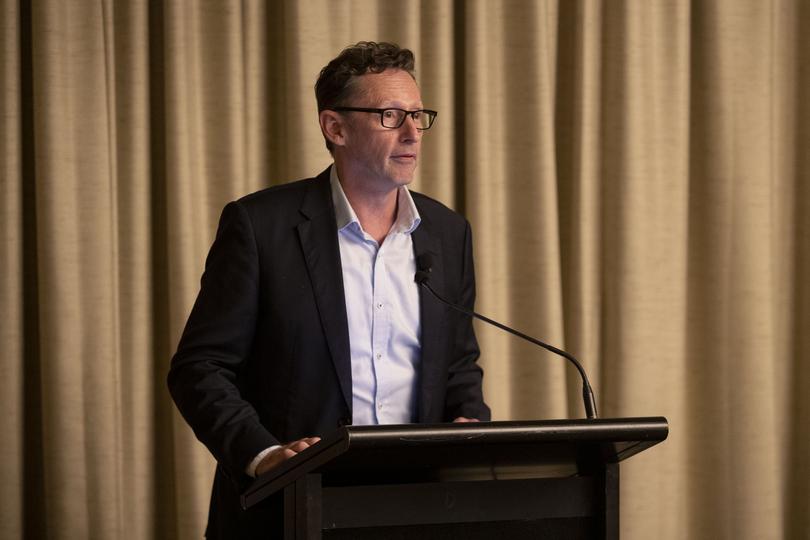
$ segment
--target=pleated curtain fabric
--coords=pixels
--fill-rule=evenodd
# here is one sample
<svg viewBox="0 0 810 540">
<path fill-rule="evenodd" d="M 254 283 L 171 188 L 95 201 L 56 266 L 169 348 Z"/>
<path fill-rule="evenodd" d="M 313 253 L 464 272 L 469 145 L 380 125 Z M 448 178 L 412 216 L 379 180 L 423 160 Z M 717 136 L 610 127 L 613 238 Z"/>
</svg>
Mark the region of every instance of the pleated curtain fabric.
<svg viewBox="0 0 810 540">
<path fill-rule="evenodd" d="M 799 0 L 628 1 L 177 1 L 2 0 L 0 11 L 0 238 L 0 538 L 200 538 L 205 524 L 214 462 L 173 408 L 165 384 L 168 363 L 198 289 L 201 271 L 223 204 L 253 190 L 316 174 L 331 162 L 318 128 L 313 85 L 320 69 L 345 46 L 360 40 L 393 41 L 414 50 L 424 103 L 440 113 L 425 139 L 415 187 L 467 215 L 475 235 L 479 311 L 568 349 L 582 360 L 592 377 L 602 417 L 666 415 L 672 428 L 668 441 L 622 465 L 622 538 L 760 539 L 807 538 L 810 522 L 810 140 L 810 3 Z M 486 397 L 497 420 L 582 417 L 577 377 L 562 361 L 479 325 Z"/>
</svg>

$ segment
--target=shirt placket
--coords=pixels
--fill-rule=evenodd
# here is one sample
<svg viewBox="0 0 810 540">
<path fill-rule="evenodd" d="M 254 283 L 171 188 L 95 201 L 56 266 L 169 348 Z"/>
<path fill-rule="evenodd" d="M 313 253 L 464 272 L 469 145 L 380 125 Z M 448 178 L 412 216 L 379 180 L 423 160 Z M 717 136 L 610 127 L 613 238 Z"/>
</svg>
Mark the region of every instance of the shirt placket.
<svg viewBox="0 0 810 540">
<path fill-rule="evenodd" d="M 372 300 L 373 304 L 372 309 L 373 313 L 372 322 L 372 360 L 374 364 L 374 371 L 376 380 L 375 389 L 375 415 L 379 423 L 384 422 L 389 405 L 386 401 L 386 396 L 391 396 L 384 374 L 386 370 L 385 365 L 388 361 L 388 346 L 391 330 L 391 319 L 389 306 L 388 289 L 389 276 L 387 267 L 385 263 L 386 249 L 384 245 L 378 249 L 374 259 Z"/>
</svg>

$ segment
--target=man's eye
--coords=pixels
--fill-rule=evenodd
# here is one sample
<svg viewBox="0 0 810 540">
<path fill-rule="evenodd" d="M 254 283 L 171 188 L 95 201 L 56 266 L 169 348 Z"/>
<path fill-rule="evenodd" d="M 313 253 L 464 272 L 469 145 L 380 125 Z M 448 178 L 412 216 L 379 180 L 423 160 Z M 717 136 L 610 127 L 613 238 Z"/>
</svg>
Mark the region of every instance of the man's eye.
<svg viewBox="0 0 810 540">
<path fill-rule="evenodd" d="M 419 120 L 422 114 L 421 111 L 417 111 L 412 113 L 412 118 L 415 120 Z"/>
<path fill-rule="evenodd" d="M 387 118 L 393 118 L 396 116 L 395 111 L 391 110 L 385 110 L 383 113 L 384 117 Z"/>
</svg>

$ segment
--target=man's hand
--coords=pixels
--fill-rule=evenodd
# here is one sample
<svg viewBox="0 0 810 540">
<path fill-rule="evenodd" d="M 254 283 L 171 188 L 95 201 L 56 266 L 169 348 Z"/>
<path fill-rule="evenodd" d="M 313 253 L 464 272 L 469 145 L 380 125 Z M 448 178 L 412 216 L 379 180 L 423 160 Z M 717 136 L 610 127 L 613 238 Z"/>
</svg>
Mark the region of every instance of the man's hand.
<svg viewBox="0 0 810 540">
<path fill-rule="evenodd" d="M 478 422 L 479 422 L 479 420 L 475 418 L 459 417 L 458 417 L 453 420 L 454 423 Z"/>
<path fill-rule="evenodd" d="M 304 438 L 294 441 L 275 449 L 267 454 L 258 465 L 256 468 L 256 475 L 257 477 L 277 466 L 302 451 L 320 441 L 320 437 Z"/>
</svg>

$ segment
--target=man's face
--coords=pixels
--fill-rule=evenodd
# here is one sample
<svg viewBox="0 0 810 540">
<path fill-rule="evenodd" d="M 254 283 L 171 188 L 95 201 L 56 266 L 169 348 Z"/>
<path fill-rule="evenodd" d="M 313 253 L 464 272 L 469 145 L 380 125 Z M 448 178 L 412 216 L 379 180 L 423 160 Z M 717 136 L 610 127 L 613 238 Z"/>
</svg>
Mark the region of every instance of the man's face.
<svg viewBox="0 0 810 540">
<path fill-rule="evenodd" d="M 383 192 L 411 183 L 416 168 L 422 132 L 418 130 L 412 118 L 407 116 L 403 125 L 395 129 L 383 127 L 379 113 L 343 112 L 346 121 L 344 145 L 338 150 L 342 153 L 344 170 L 355 179 L 362 181 L 366 189 Z M 387 70 L 381 73 L 371 73 L 360 76 L 356 81 L 348 106 L 371 108 L 397 108 L 407 110 L 417 110 L 423 107 L 419 90 L 414 80 L 407 72 L 400 70 Z"/>
</svg>

